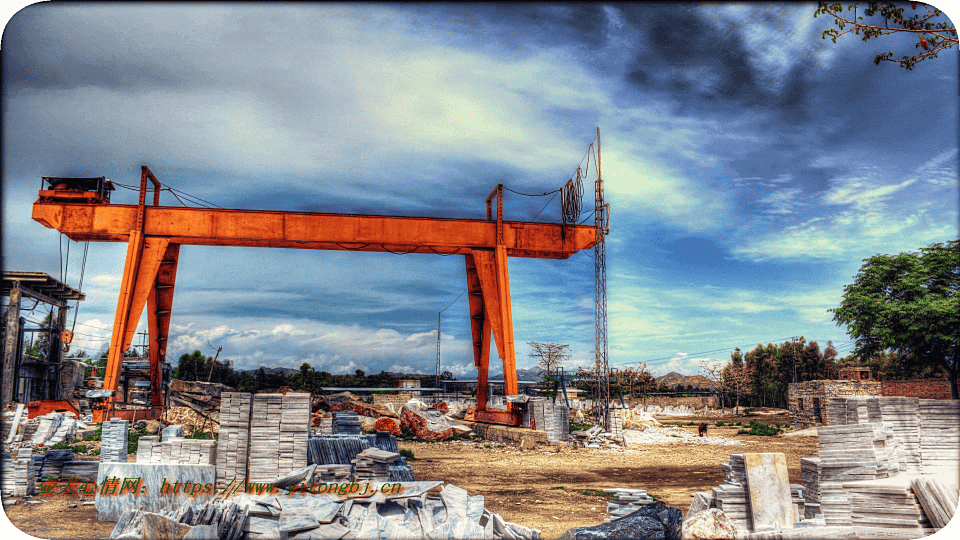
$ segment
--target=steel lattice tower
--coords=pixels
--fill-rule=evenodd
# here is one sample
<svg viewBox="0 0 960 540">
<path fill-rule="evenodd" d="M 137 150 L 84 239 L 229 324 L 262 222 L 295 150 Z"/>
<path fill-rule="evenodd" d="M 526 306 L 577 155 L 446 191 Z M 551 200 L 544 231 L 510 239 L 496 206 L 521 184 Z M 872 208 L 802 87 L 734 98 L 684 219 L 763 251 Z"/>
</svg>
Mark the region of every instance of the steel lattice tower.
<svg viewBox="0 0 960 540">
<path fill-rule="evenodd" d="M 595 232 L 596 236 L 595 251 L 595 366 L 597 381 L 597 388 L 599 424 L 603 425 L 605 429 L 609 429 L 606 418 L 610 400 L 608 351 L 607 326 L 606 262 L 605 257 L 605 237 L 609 230 L 608 217 L 609 205 L 604 203 L 603 184 L 600 163 L 600 133 L 597 127 L 597 140 L 596 154 L 597 177 L 595 184 Z"/>
</svg>

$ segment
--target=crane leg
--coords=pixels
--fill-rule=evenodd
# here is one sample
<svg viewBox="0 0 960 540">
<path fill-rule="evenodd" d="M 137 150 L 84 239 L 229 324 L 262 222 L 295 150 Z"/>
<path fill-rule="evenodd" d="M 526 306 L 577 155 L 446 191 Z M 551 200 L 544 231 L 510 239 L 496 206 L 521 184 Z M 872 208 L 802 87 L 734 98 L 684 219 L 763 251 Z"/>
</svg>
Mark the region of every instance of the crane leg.
<svg viewBox="0 0 960 540">
<path fill-rule="evenodd" d="M 475 363 L 478 369 L 478 403 L 475 417 L 477 421 L 509 425 L 520 425 L 522 421 L 522 412 L 509 403 L 507 411 L 486 409 L 486 388 L 489 360 L 489 337 L 492 331 L 498 354 L 503 362 L 506 395 L 518 394 L 515 357 L 506 250 L 501 246 L 492 251 L 475 249 L 466 257 L 468 285 L 470 293 L 471 328 L 473 336 Z"/>
<path fill-rule="evenodd" d="M 153 285 L 148 298 L 148 307 L 150 370 L 151 405 L 153 410 L 158 410 L 163 408 L 162 375 L 162 367 L 166 359 L 167 339 L 169 332 L 180 245 L 171 243 L 167 245 L 160 262 Z"/>
<path fill-rule="evenodd" d="M 134 230 L 130 232 L 124 270 L 115 318 L 104 381 L 104 389 L 116 391 L 121 373 L 124 352 L 128 349 L 135 333 L 140 317 L 153 287 L 162 258 L 170 241 L 159 238 L 144 238 L 142 232 Z M 108 420 L 113 413 L 113 403 L 117 401 L 116 394 L 105 402 L 105 407 L 96 411 L 94 421 Z"/>
</svg>

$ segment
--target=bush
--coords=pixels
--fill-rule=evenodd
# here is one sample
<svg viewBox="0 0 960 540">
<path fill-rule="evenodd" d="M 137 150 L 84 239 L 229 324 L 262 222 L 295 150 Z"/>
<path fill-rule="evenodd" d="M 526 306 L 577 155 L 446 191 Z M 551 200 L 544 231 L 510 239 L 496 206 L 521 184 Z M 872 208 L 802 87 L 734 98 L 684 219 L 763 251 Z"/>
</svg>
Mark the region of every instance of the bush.
<svg viewBox="0 0 960 540">
<path fill-rule="evenodd" d="M 187 439 L 210 440 L 214 440 L 216 439 L 215 435 L 211 432 L 205 431 L 198 431 L 184 437 Z"/>
<path fill-rule="evenodd" d="M 717 427 L 723 427 L 725 424 L 725 422 L 721 421 L 717 421 L 716 424 Z"/>
<path fill-rule="evenodd" d="M 141 436 L 147 435 L 146 430 L 130 430 L 128 433 L 128 454 L 135 454 L 137 450 L 138 441 Z"/>
<path fill-rule="evenodd" d="M 414 452 L 412 450 L 408 449 L 399 449 L 399 454 L 403 457 L 410 461 L 417 460 L 414 456 Z"/>
<path fill-rule="evenodd" d="M 738 430 L 738 434 L 744 434 L 760 436 L 772 436 L 777 435 L 783 431 L 779 426 L 773 426 L 754 420 L 749 425 L 749 429 L 744 429 Z"/>
<path fill-rule="evenodd" d="M 47 448 L 50 450 L 63 450 L 70 449 L 70 446 L 65 442 L 60 442 L 53 445 Z"/>
<path fill-rule="evenodd" d="M 88 453 L 89 449 L 87 446 L 80 444 L 73 446 L 72 449 L 75 453 L 81 454 L 83 454 Z"/>
<path fill-rule="evenodd" d="M 100 426 L 99 424 L 95 433 L 86 435 L 83 439 L 85 441 L 102 441 L 102 423 Z"/>
</svg>

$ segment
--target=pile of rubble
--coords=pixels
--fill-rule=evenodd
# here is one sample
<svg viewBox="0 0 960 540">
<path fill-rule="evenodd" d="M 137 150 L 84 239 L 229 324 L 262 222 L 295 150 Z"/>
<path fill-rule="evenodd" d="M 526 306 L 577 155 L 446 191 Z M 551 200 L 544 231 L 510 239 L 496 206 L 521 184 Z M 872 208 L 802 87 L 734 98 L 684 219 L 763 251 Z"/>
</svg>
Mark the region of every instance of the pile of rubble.
<svg viewBox="0 0 960 540">
<path fill-rule="evenodd" d="M 402 408 L 400 418 L 401 427 L 408 429 L 417 437 L 425 440 L 442 441 L 451 438 L 455 432 L 462 435 L 472 432 L 471 429 L 453 420 L 441 410 L 429 408 L 421 409 L 415 404 L 407 403 Z"/>
<path fill-rule="evenodd" d="M 198 504 L 188 501 L 175 510 L 154 512 L 129 509 L 121 516 L 109 538 L 117 540 L 132 538 L 167 538 L 172 540 L 217 538 L 235 540 L 244 536 L 248 539 L 288 538 L 292 540 L 326 539 L 343 537 L 392 539 L 413 538 L 432 538 L 437 540 L 471 538 L 522 540 L 539 540 L 540 531 L 504 521 L 500 516 L 485 509 L 483 495 L 469 496 L 465 490 L 448 484 L 435 496 L 428 493 L 443 482 L 405 483 L 399 493 L 391 484 L 343 484 L 336 486 L 337 492 L 317 494 L 279 489 L 274 493 L 258 495 L 243 494 L 223 500 L 215 500 Z"/>
<path fill-rule="evenodd" d="M 185 381 L 173 379 L 170 384 L 170 401 L 172 405 L 187 407 L 203 415 L 216 419 L 216 413 L 220 410 L 221 400 L 221 394 L 225 392 L 235 392 L 234 388 L 218 383 L 191 381 Z"/>
<path fill-rule="evenodd" d="M 687 430 L 677 427 L 648 427 L 642 430 L 628 429 L 623 431 L 626 445 L 645 444 L 656 444 L 674 442 L 681 442 L 696 445 L 746 445 L 743 442 L 719 436 L 706 436 L 700 437 Z"/>
</svg>

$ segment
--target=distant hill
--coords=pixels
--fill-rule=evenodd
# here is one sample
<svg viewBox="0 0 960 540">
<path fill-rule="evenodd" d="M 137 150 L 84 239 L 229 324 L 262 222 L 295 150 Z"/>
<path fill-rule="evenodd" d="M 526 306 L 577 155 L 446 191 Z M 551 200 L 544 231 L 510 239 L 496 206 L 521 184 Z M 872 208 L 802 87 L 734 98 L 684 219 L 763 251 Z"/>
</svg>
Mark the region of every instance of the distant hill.
<svg viewBox="0 0 960 540">
<path fill-rule="evenodd" d="M 676 372 L 671 372 L 667 374 L 654 379 L 657 384 L 661 386 L 675 387 L 679 384 L 686 386 L 692 386 L 696 388 L 701 388 L 705 390 L 713 390 L 714 387 L 710 380 L 702 375 L 694 375 L 692 376 L 682 375 Z"/>
</svg>

